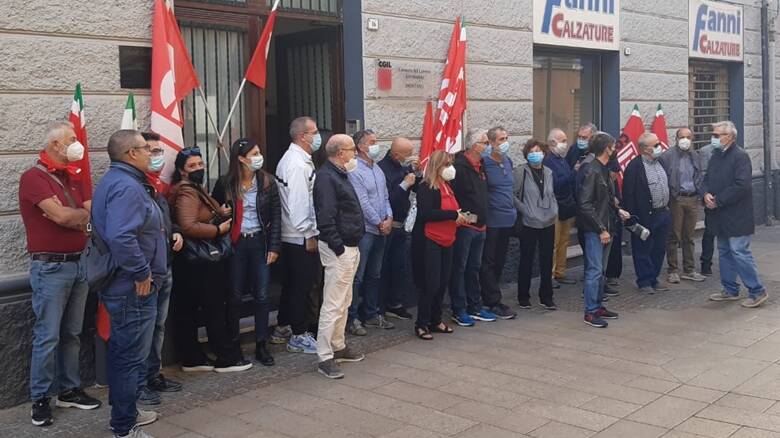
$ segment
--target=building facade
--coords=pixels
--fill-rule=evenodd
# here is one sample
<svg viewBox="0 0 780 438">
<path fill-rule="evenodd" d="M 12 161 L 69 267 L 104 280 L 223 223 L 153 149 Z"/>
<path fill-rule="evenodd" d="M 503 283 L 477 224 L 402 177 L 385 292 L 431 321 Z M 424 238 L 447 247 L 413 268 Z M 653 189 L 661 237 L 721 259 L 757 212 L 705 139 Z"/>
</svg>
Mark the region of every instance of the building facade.
<svg viewBox="0 0 780 438">
<path fill-rule="evenodd" d="M 264 91 L 248 86 L 228 129 L 226 144 L 242 135 L 257 139 L 265 149 L 267 165 L 273 168 L 289 143 L 286 132 L 290 119 L 303 114 L 314 116 L 322 132 L 348 132 L 364 126 L 374 129 L 384 143 L 399 135 L 419 141 L 425 102 L 436 98 L 454 18 L 462 15 L 468 34 L 467 70 L 468 102 L 465 125 L 470 128 L 507 127 L 516 163 L 520 161 L 519 144 L 531 137 L 545 137 L 550 127 L 564 128 L 571 140 L 579 124 L 592 122 L 616 136 L 636 104 L 648 124 L 660 103 L 666 115 L 670 138 L 678 127 L 693 126 L 698 146 L 708 141 L 708 124 L 721 119 L 733 119 L 740 130 L 739 143 L 749 151 L 753 164 L 757 219 L 763 223 L 766 205 L 779 205 L 764 194 L 765 143 L 775 169 L 779 117 L 774 109 L 780 95 L 775 89 L 778 54 L 774 40 L 777 27 L 778 2 L 771 1 L 768 14 L 768 106 L 763 100 L 761 5 L 759 0 L 710 1 L 704 0 L 499 0 L 478 3 L 464 0 L 282 0 L 270 53 L 268 86 Z M 118 129 L 128 91 L 135 94 L 141 128 L 149 127 L 152 0 L 120 0 L 91 3 L 6 0 L 0 22 L 0 136 L 0 248 L 0 355 L 20 358 L 0 363 L 0 407 L 25 401 L 31 320 L 24 231 L 18 211 L 17 191 L 19 175 L 32 164 L 43 145 L 46 125 L 67 115 L 76 82 L 82 82 L 94 180 L 108 167 L 105 146 L 110 133 Z M 175 11 L 206 96 L 205 102 L 196 93 L 185 101 L 185 142 L 208 150 L 209 181 L 213 181 L 226 167 L 216 149 L 215 130 L 206 117 L 207 106 L 221 129 L 269 10 L 270 0 L 175 0 Z M 91 331 L 85 331 L 85 363 L 90 363 Z M 763 124 L 763 107 L 769 107 L 769 126 Z"/>
</svg>

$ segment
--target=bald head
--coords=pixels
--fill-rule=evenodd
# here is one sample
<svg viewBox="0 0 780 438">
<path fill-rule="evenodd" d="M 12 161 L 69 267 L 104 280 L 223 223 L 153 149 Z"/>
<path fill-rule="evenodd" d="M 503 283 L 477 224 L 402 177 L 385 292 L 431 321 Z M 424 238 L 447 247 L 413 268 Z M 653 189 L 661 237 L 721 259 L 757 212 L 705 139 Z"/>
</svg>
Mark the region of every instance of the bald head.
<svg viewBox="0 0 780 438">
<path fill-rule="evenodd" d="M 344 134 L 333 134 L 328 141 L 325 147 L 326 154 L 329 158 L 337 156 L 342 149 L 347 148 L 354 147 L 354 143 L 353 139 L 349 136 Z"/>
<path fill-rule="evenodd" d="M 401 137 L 396 137 L 392 142 L 390 152 L 392 158 L 400 163 L 403 163 L 405 159 L 406 159 L 414 154 L 414 147 L 412 143 L 407 138 Z"/>
</svg>

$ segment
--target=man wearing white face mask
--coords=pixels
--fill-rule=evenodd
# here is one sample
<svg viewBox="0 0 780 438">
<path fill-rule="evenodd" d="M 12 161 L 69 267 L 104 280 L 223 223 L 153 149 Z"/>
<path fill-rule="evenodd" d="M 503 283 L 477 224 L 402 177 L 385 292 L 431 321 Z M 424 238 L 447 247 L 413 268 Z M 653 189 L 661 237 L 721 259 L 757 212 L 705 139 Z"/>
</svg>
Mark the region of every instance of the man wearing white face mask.
<svg viewBox="0 0 780 438">
<path fill-rule="evenodd" d="M 56 405 L 62 407 L 75 407 L 81 409 L 95 409 L 102 403 L 82 392 L 79 369 L 80 336 L 88 290 L 85 267 L 81 259 L 87 237 L 85 233 L 90 217 L 91 188 L 84 185 L 79 167 L 69 164 L 83 158 L 84 147 L 77 141 L 73 126 L 68 122 L 57 122 L 47 130 L 47 143 L 36 164 L 21 176 L 19 188 L 19 206 L 27 234 L 27 249 L 31 256 L 30 275 L 32 291 L 32 306 L 36 319 L 33 328 L 32 353 L 30 375 L 30 396 L 33 403 L 31 415 L 35 426 L 50 426 L 53 422 L 49 394 L 57 394 Z"/>
<path fill-rule="evenodd" d="M 676 134 L 677 144 L 662 154 L 659 160 L 667 174 L 670 196 L 670 209 L 672 217 L 672 227 L 668 237 L 666 251 L 667 255 L 668 277 L 669 283 L 680 283 L 680 278 L 692 281 L 700 282 L 705 280 L 704 276 L 695 271 L 694 252 L 695 248 L 694 239 L 695 227 L 700 206 L 702 173 L 700 156 L 698 152 L 692 149 L 693 134 L 689 128 L 680 128 Z M 678 270 L 678 246 L 682 246 L 683 260 L 683 273 Z"/>
<path fill-rule="evenodd" d="M 367 333 L 363 326 L 382 329 L 393 329 L 395 325 L 386 320 L 379 310 L 379 281 L 381 276 L 386 240 L 392 229 L 393 216 L 385 176 L 377 161 L 382 158 L 386 150 L 378 144 L 376 134 L 370 130 L 363 130 L 354 134 L 353 138 L 357 151 L 357 168 L 349 174 L 349 180 L 357 194 L 363 214 L 366 231 L 359 244 L 361 260 L 356 272 L 349 316 L 348 328 L 351 334 L 364 337 Z"/>
<path fill-rule="evenodd" d="M 574 194 L 575 178 L 576 174 L 565 158 L 568 150 L 567 136 L 563 130 L 555 128 L 550 131 L 547 141 L 550 152 L 544 159 L 544 166 L 548 167 L 553 173 L 553 185 L 555 196 L 558 206 L 558 218 L 555 225 L 555 236 L 553 266 L 553 289 L 561 286 L 556 283 L 569 284 L 575 284 L 576 280 L 565 277 L 567 262 L 567 252 L 570 232 L 575 220 L 577 209 L 576 200 Z"/>
<path fill-rule="evenodd" d="M 361 203 L 348 177 L 357 170 L 356 148 L 351 138 L 343 134 L 336 134 L 330 138 L 325 148 L 328 159 L 318 171 L 314 191 L 314 199 L 318 229 L 320 230 L 319 251 L 321 262 L 325 269 L 322 305 L 320 309 L 317 340 L 318 372 L 331 379 L 341 379 L 344 375 L 337 363 L 343 362 L 357 362 L 364 358 L 363 354 L 350 350 L 345 344 L 345 332 L 348 316 L 347 311 L 352 301 L 353 280 L 362 256 L 358 246 L 366 231 Z"/>
<path fill-rule="evenodd" d="M 658 160 L 663 151 L 657 136 L 651 133 L 645 133 L 639 137 L 638 144 L 641 155 L 632 160 L 625 169 L 623 184 L 623 208 L 637 216 L 639 223 L 651 231 L 650 235 L 645 241 L 632 232 L 631 243 L 637 285 L 640 291 L 646 294 L 670 290 L 657 279 L 661 271 L 666 248 L 666 241 L 671 223 L 671 216 L 668 209 L 669 197 L 668 177 Z"/>
</svg>

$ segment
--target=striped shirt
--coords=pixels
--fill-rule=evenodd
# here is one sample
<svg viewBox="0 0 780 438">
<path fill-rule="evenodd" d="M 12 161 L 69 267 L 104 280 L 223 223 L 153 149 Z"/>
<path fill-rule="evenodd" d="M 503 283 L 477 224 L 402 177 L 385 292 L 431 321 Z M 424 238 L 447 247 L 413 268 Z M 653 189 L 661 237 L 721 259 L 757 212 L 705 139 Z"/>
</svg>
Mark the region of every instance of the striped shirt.
<svg viewBox="0 0 780 438">
<path fill-rule="evenodd" d="M 650 160 L 643 156 L 642 160 L 648 182 L 652 200 L 652 206 L 654 209 L 667 207 L 670 195 L 667 176 L 662 166 L 658 160 Z"/>
</svg>

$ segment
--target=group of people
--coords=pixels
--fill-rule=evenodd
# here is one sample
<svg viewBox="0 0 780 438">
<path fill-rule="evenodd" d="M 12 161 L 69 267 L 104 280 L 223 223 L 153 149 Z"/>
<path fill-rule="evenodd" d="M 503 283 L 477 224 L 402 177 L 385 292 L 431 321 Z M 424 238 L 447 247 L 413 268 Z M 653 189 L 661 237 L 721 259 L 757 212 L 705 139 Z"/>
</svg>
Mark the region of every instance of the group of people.
<svg viewBox="0 0 780 438">
<path fill-rule="evenodd" d="M 522 148 L 525 164 L 514 166 L 505 127 L 468 131 L 463 152 L 436 151 L 421 161 L 409 139 L 398 137 L 385 147 L 372 130 L 330 136 L 323 148 L 326 161 L 316 169 L 312 157 L 324 144 L 314 118 L 300 117 L 290 123 L 291 143 L 272 175 L 264 170 L 264 153 L 255 141 L 240 138 L 231 147 L 227 174 L 217 179 L 210 194 L 206 189 L 204 160 L 198 147 L 183 148 L 176 157 L 170 186 L 160 179 L 166 160 L 158 134 L 119 130 L 108 139 L 109 168 L 92 195 L 74 163 L 83 157 L 83 149 L 68 121 L 52 125 L 38 162 L 21 177 L 19 199 L 32 260 L 30 274 L 35 316 L 30 384 L 33 425 L 52 425 L 51 393 L 57 406 L 96 409 L 102 403 L 82 391 L 78 372 L 79 338 L 89 286 L 82 253 L 92 232 L 105 243 L 115 268 L 106 286 L 97 292 L 109 315 L 108 367 L 111 427 L 116 436 L 148 437 L 139 427 L 157 420 L 155 412 L 136 407 L 161 403 L 160 393 L 182 390 L 182 385 L 160 374 L 162 346 L 170 307 L 175 347 L 183 372 L 241 372 L 253 366 L 242 354 L 240 324 L 249 294 L 255 327 L 255 360 L 266 367 L 275 365 L 268 343 L 285 344 L 289 352 L 318 355 L 318 372 L 333 380 L 345 376 L 338 364 L 363 360 L 364 355 L 346 345 L 346 335 L 366 336 L 371 329 L 394 329 L 391 319 L 413 319 L 407 308 L 416 289 L 415 335 L 424 341 L 454 331 L 443 318 L 443 298 L 448 292 L 453 323 L 464 327 L 518 316 L 502 299 L 500 284 L 510 237 L 520 239 L 517 302 L 521 309 L 531 308 L 530 289 L 534 258 L 539 260 L 539 306 L 555 311 L 554 289 L 577 281 L 565 275 L 570 232 L 575 223 L 585 262 L 584 287 L 585 323 L 600 328 L 619 316 L 602 305 L 615 290 L 621 269 L 621 229 L 633 229 L 631 243 L 638 289 L 649 294 L 667 288 L 658 278 L 666 254 L 670 282 L 701 281 L 710 273 L 714 235 L 718 240 L 723 291 L 709 298 L 719 302 L 739 298 L 738 276 L 749 291 L 744 307 L 758 307 L 767 297 L 748 247 L 753 230 L 750 184 L 750 159 L 736 144 L 736 130 L 731 122 L 715 123 L 706 161 L 691 146 L 691 130 L 678 129 L 676 144 L 665 153 L 653 133 L 639 138 L 640 155 L 629 164 L 619 184 L 615 139 L 592 125 L 583 126 L 571 147 L 564 131 L 553 128 L 546 142 L 529 139 Z M 703 201 L 707 221 L 700 274 L 694 268 L 693 234 L 699 207 Z M 269 330 L 271 265 L 281 263 L 282 287 L 276 326 Z M 198 342 L 198 327 L 204 324 L 213 361 Z M 683 270 L 678 270 L 677 247 L 683 248 Z M 315 286 L 322 273 L 322 290 Z"/>
</svg>

